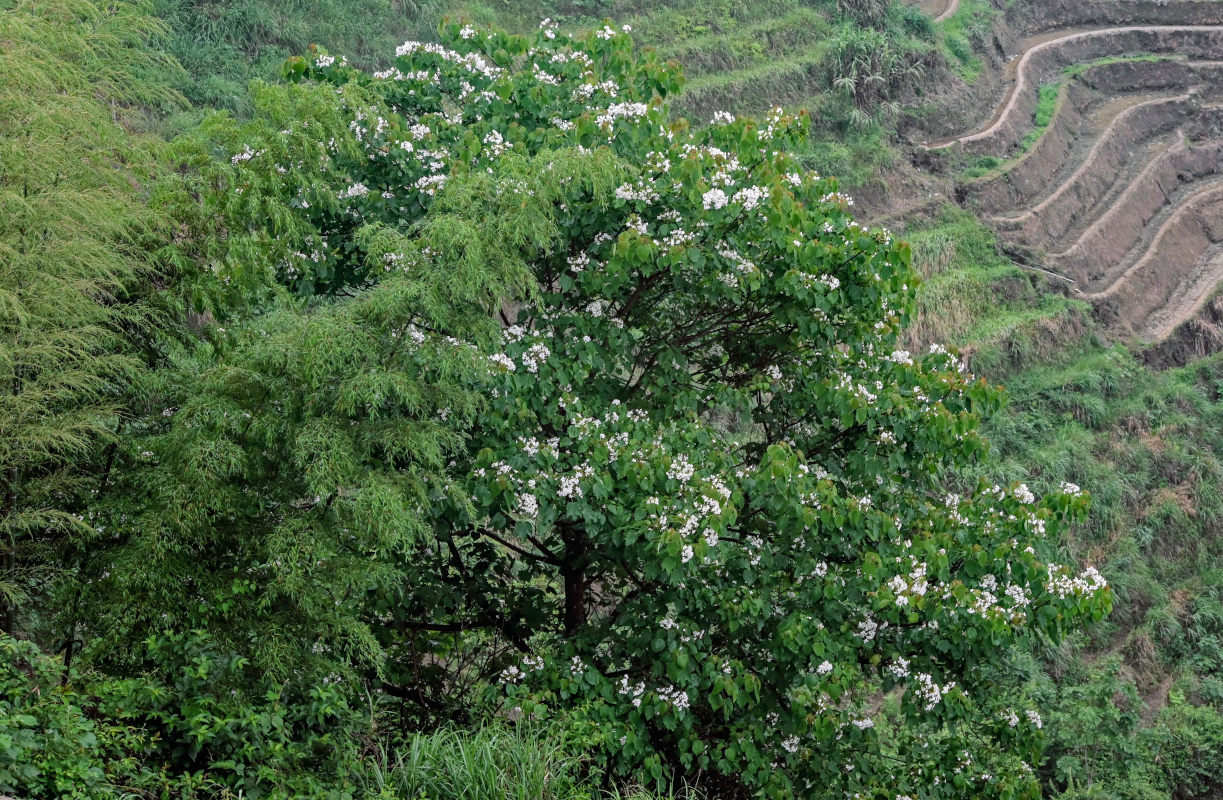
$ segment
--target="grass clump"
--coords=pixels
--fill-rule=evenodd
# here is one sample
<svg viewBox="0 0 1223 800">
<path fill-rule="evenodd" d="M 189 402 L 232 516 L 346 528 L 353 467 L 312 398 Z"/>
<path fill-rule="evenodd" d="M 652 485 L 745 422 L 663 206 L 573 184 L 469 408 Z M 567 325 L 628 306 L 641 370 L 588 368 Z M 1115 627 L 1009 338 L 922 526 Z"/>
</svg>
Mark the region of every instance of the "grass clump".
<svg viewBox="0 0 1223 800">
<path fill-rule="evenodd" d="M 698 800 L 698 795 L 689 789 L 676 787 L 657 791 L 603 780 L 572 747 L 566 746 L 559 731 L 528 725 L 510 727 L 491 724 L 473 730 L 447 729 L 410 735 L 391 753 L 382 750 L 366 775 L 366 788 L 372 797 L 400 800 L 560 800 Z"/>
<path fill-rule="evenodd" d="M 992 22 L 997 12 L 991 4 L 982 0 L 962 0 L 957 12 L 940 25 L 940 44 L 948 63 L 956 74 L 967 83 L 972 84 L 982 72 L 983 63 L 976 53 L 984 48 L 989 40 Z"/>
<path fill-rule="evenodd" d="M 1120 63 L 1146 63 L 1177 60 L 1181 60 L 1184 56 L 1173 56 L 1150 54 L 1122 56 L 1107 57 L 1070 65 L 1062 70 L 1063 75 L 1072 78 L 1079 78 L 1093 68 Z"/>
<path fill-rule="evenodd" d="M 914 263 L 925 279 L 919 290 L 917 313 L 908 333 L 911 347 L 923 350 L 932 343 L 955 345 L 967 355 L 973 367 L 996 380 L 1057 349 L 1067 333 L 1083 329 L 1087 304 L 1048 290 L 1048 278 L 1041 273 L 1023 268 L 1004 256 L 993 233 L 967 211 L 948 206 L 933 225 L 909 232 L 906 237 L 913 247 Z"/>
<path fill-rule="evenodd" d="M 1056 83 L 1043 84 L 1039 89 L 1037 105 L 1034 116 L 1034 127 L 1025 136 L 1021 143 L 1021 152 L 1027 152 L 1043 135 L 1054 118 L 1064 92 L 1064 84 Z"/>
</svg>

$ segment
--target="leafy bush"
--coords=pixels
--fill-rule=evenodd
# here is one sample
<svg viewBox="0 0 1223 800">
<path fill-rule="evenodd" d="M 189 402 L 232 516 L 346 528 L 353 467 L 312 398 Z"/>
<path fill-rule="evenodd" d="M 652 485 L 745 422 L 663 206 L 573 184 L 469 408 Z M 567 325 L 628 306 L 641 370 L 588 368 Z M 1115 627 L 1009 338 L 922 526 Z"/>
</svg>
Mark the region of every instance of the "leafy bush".
<svg viewBox="0 0 1223 800">
<path fill-rule="evenodd" d="M 78 695 L 60 685 L 64 667 L 57 659 L 43 655 L 36 646 L 0 633 L 0 793 L 33 798 L 94 798 L 113 788 L 111 771 L 122 771 L 131 764 L 112 757 L 126 748 L 137 751 L 144 740 L 140 732 L 109 721 L 97 723 L 83 710 Z"/>
<path fill-rule="evenodd" d="M 203 631 L 188 634 L 167 634 L 151 638 L 145 649 L 146 675 L 117 683 L 114 690 L 98 701 L 98 711 L 106 718 L 125 721 L 132 729 L 148 732 L 143 756 L 167 773 L 210 788 L 214 792 L 229 790 L 237 796 L 253 798 L 348 798 L 343 787 L 352 785 L 357 740 L 370 715 L 361 716 L 348 703 L 349 692 L 328 680 L 308 683 L 272 680 L 252 670 L 246 658 L 223 650 Z"/>
</svg>

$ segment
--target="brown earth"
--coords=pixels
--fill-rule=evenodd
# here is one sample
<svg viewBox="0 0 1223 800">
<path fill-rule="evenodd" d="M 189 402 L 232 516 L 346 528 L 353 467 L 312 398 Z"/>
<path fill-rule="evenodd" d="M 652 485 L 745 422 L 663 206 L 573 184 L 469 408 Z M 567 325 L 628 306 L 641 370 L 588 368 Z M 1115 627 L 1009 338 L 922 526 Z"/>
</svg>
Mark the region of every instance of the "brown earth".
<svg viewBox="0 0 1223 800">
<path fill-rule="evenodd" d="M 1223 105 L 1216 104 L 1223 89 L 1223 2 L 1184 0 L 1162 4 L 1129 0 L 1037 0 L 1005 7 L 994 24 L 986 71 L 973 87 L 950 78 L 934 100 L 944 111 L 906 120 L 900 131 L 911 147 L 911 164 L 866 195 L 873 221 L 890 224 L 930 214 L 950 198 L 983 214 L 1015 257 L 1076 282 L 1072 290 L 1094 303 L 1097 317 L 1119 336 L 1157 344 L 1149 350 L 1160 363 L 1176 360 L 1166 349 L 1223 347 L 1223 302 L 1210 300 L 1223 277 Z M 1041 84 L 1057 80 L 1059 91 L 1053 118 L 1035 141 L 1031 141 Z M 955 180 L 954 172 L 987 155 L 1004 162 L 981 178 Z M 979 120 L 958 132 L 945 129 L 951 120 Z M 1102 60 L 1069 78 L 1065 68 Z"/>
</svg>

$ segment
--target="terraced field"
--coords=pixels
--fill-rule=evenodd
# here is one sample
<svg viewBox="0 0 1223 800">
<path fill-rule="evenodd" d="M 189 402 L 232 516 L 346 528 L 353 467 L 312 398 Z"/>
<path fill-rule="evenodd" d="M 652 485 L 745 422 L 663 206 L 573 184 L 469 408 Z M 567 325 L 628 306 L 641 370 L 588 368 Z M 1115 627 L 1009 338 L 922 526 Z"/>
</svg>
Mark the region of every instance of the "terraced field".
<svg viewBox="0 0 1223 800">
<path fill-rule="evenodd" d="M 1101 0 L 1070 5 L 1051 0 L 1012 6 L 994 28 L 998 80 L 982 82 L 975 98 L 982 118 L 969 128 L 922 143 L 916 159 L 954 175 L 954 199 L 987 219 L 1016 258 L 1057 273 L 1072 284 L 1072 291 L 1093 304 L 1099 318 L 1120 334 L 1153 343 L 1168 339 L 1203 309 L 1223 280 L 1223 2 L 1136 3 Z"/>
</svg>

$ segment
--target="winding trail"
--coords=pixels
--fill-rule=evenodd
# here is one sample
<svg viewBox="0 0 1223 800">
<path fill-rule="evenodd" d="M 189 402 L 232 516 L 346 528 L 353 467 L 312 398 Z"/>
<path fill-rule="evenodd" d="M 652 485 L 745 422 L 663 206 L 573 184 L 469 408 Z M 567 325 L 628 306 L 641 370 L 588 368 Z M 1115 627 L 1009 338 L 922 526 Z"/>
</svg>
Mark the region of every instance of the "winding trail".
<svg viewBox="0 0 1223 800">
<path fill-rule="evenodd" d="M 960 6 L 961 0 L 919 0 L 915 2 L 908 0 L 909 4 L 914 5 L 923 13 L 931 17 L 933 22 L 937 24 L 944 22 L 956 13 Z"/>
<path fill-rule="evenodd" d="M 1121 334 L 1149 342 L 1163 342 L 1198 314 L 1223 281 L 1223 105 L 1218 105 L 1223 68 L 1223 22 L 1216 16 L 1197 24 L 1157 20 L 1095 25 L 1081 16 L 1016 42 L 1017 54 L 1000 67 L 1002 97 L 985 123 L 967 133 L 919 147 L 926 152 L 956 149 L 945 165 L 954 169 L 969 165 L 968 158 L 989 156 L 1011 161 L 1004 174 L 979 184 L 958 182 L 956 202 L 979 211 L 1013 249 L 1080 281 L 1073 291 L 1093 304 L 1102 317 Z M 1033 134 L 1040 84 L 1055 80 L 1061 84 L 1054 116 L 1030 147 L 1020 144 Z M 940 21 L 954 15 L 959 0 L 924 0 L 921 7 Z M 1111 78 L 1094 82 L 1064 68 L 1094 62 Z M 1177 61 L 1178 67 L 1143 66 Z"/>
<path fill-rule="evenodd" d="M 1045 52 L 1075 41 L 1114 36 L 1126 33 L 1138 33 L 1215 32 L 1223 34 L 1223 25 L 1178 25 L 1174 26 L 1142 25 L 1081 30 L 1071 32 L 1059 31 L 1034 37 L 1024 41 L 1021 55 L 1009 63 L 1006 70 L 1009 86 L 1001 104 L 984 128 L 976 132 L 925 146 L 928 150 L 943 149 L 955 145 L 984 139 L 996 133 L 1004 123 L 1008 115 L 1014 112 L 1022 94 L 1034 81 L 1029 74 L 1032 60 Z"/>
<path fill-rule="evenodd" d="M 951 0 L 946 4 L 946 8 L 941 13 L 934 17 L 933 22 L 937 24 L 943 23 L 958 11 L 960 4 L 960 0 Z"/>
</svg>

